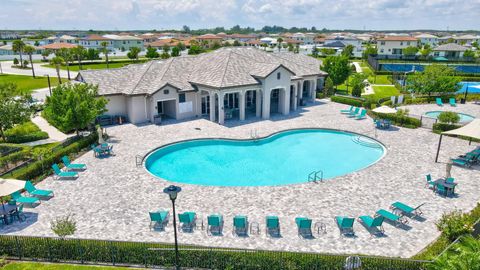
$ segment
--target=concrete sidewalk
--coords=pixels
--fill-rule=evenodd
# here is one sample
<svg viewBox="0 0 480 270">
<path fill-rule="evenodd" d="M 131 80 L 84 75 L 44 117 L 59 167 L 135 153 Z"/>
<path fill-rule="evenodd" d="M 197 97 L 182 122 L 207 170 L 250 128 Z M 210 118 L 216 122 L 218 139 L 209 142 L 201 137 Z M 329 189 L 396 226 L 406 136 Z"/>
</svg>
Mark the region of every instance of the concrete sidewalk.
<svg viewBox="0 0 480 270">
<path fill-rule="evenodd" d="M 35 124 L 43 131 L 47 133 L 48 133 L 49 137 L 52 141 L 49 142 L 61 141 L 64 140 L 73 135 L 68 135 L 63 133 L 53 126 L 48 123 L 43 117 L 39 116 L 35 116 L 35 117 L 30 120 Z"/>
</svg>

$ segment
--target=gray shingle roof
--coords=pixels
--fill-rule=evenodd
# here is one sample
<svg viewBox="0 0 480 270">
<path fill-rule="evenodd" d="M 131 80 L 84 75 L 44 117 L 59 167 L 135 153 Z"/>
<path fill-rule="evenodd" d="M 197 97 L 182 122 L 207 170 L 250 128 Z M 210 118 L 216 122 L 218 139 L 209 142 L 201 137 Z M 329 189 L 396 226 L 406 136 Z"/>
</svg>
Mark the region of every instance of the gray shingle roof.
<svg viewBox="0 0 480 270">
<path fill-rule="evenodd" d="M 130 95 L 141 94 L 152 94 L 168 84 L 182 91 L 194 90 L 195 84 L 208 86 L 214 88 L 221 88 L 260 84 L 256 77 L 265 77 L 281 66 L 292 72 L 295 78 L 312 75 L 326 75 L 326 73 L 320 70 L 321 61 L 305 55 L 289 53 L 268 53 L 254 48 L 224 48 L 213 52 L 194 56 L 182 56 L 160 61 L 152 61 L 142 64 L 129 65 L 123 68 L 104 70 L 94 70 L 80 71 L 79 76 L 86 83 L 99 84 L 99 95 L 120 94 Z"/>
<path fill-rule="evenodd" d="M 449 43 L 447 44 L 441 45 L 433 49 L 433 51 L 466 51 L 467 49 L 466 47 L 453 43 Z"/>
</svg>

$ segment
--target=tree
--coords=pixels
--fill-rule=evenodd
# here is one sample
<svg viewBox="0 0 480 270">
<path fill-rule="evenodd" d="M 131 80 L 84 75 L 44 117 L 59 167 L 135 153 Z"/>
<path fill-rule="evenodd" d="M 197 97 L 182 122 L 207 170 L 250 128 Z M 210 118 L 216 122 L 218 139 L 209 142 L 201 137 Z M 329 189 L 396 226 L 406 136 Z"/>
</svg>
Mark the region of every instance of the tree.
<svg viewBox="0 0 480 270">
<path fill-rule="evenodd" d="M 313 47 L 312 52 L 312 56 L 316 58 L 318 57 L 318 53 L 319 51 L 317 47 L 315 47 L 317 46 Z"/>
<path fill-rule="evenodd" d="M 13 59 L 13 63 L 16 67 L 19 63 L 19 62 L 17 58 L 15 58 Z"/>
<path fill-rule="evenodd" d="M 188 54 L 191 55 L 196 55 L 204 52 L 204 49 L 200 46 L 196 45 L 192 45 L 188 51 Z"/>
<path fill-rule="evenodd" d="M 468 58 L 472 59 L 475 58 L 475 52 L 471 50 L 466 50 L 463 55 L 464 58 Z"/>
<path fill-rule="evenodd" d="M 176 57 L 180 55 L 180 50 L 178 46 L 176 46 L 172 48 L 171 56 L 174 57 Z"/>
<path fill-rule="evenodd" d="M 162 48 L 162 50 L 163 52 L 168 54 L 170 52 L 170 48 L 166 43 Z"/>
<path fill-rule="evenodd" d="M 348 58 L 343 56 L 329 56 L 324 60 L 322 70 L 328 73 L 332 81 L 335 86 L 335 88 L 339 85 L 343 83 L 348 77 L 351 71 L 349 63 Z"/>
<path fill-rule="evenodd" d="M 179 42 L 176 47 L 178 47 L 180 51 L 182 51 L 186 49 L 186 46 L 181 42 Z"/>
<path fill-rule="evenodd" d="M 294 51 L 294 47 L 293 44 L 289 43 L 288 46 L 288 50 L 289 52 L 293 52 Z"/>
<path fill-rule="evenodd" d="M 27 67 L 29 63 L 29 61 L 28 60 L 24 60 L 23 63 L 24 68 L 28 68 Z"/>
<path fill-rule="evenodd" d="M 12 50 L 17 53 L 19 53 L 19 55 L 21 67 L 23 67 L 23 60 L 22 56 L 24 51 L 24 49 L 26 45 L 22 40 L 14 40 L 12 44 Z"/>
<path fill-rule="evenodd" d="M 164 51 L 160 56 L 161 59 L 166 59 L 170 58 L 170 54 L 169 53 Z"/>
<path fill-rule="evenodd" d="M 349 84 L 352 86 L 352 96 L 359 97 L 361 97 L 362 90 L 365 86 L 365 81 L 368 77 L 369 76 L 363 73 L 354 73 L 350 78 Z"/>
<path fill-rule="evenodd" d="M 29 57 L 31 67 L 32 71 L 32 75 L 34 79 L 35 77 L 35 72 L 33 64 L 32 54 L 36 51 L 34 47 L 29 45 L 27 45 L 26 47 L 25 45 L 24 51 Z"/>
<path fill-rule="evenodd" d="M 99 59 L 99 51 L 93 48 L 89 48 L 87 51 L 87 59 L 90 60 L 95 60 Z"/>
<path fill-rule="evenodd" d="M 437 118 L 440 121 L 438 122 L 449 124 L 455 124 L 459 122 L 460 121 L 460 117 L 457 113 L 449 111 L 444 111 L 439 114 Z"/>
<path fill-rule="evenodd" d="M 76 229 L 76 222 L 70 214 L 63 217 L 57 218 L 53 221 L 51 223 L 51 230 L 58 236 L 63 239 L 67 236 L 72 235 L 75 233 Z"/>
<path fill-rule="evenodd" d="M 158 52 L 157 53 L 157 49 L 150 46 L 148 48 L 147 46 L 147 51 L 145 56 L 150 59 L 154 58 L 158 58 L 160 56 Z"/>
<path fill-rule="evenodd" d="M 183 32 L 188 33 L 192 32 L 191 31 L 190 28 L 186 25 L 185 24 L 182 28 Z"/>
<path fill-rule="evenodd" d="M 109 43 L 105 41 L 103 41 L 102 43 L 101 41 L 102 51 L 106 58 L 106 64 L 108 70 L 109 68 L 109 59 L 108 57 L 109 51 L 108 47 Z"/>
<path fill-rule="evenodd" d="M 424 46 L 423 49 L 420 50 L 420 52 L 421 56 L 425 59 L 431 54 L 432 50 L 429 46 Z"/>
<path fill-rule="evenodd" d="M 414 46 L 410 46 L 405 48 L 402 50 L 403 55 L 408 56 L 415 56 L 418 51 L 418 48 Z"/>
<path fill-rule="evenodd" d="M 334 55 L 336 53 L 335 49 L 327 48 L 322 48 L 320 51 L 324 57 L 325 56 Z"/>
<path fill-rule="evenodd" d="M 47 57 L 51 54 L 51 50 L 47 49 L 43 50 L 41 54 L 43 58 L 43 61 L 47 62 L 45 61 L 47 61 Z"/>
<path fill-rule="evenodd" d="M 82 46 L 78 46 L 74 48 L 72 48 L 72 52 L 75 58 L 78 62 L 79 70 L 83 70 L 82 69 L 81 61 L 85 58 L 86 52 L 85 48 Z"/>
<path fill-rule="evenodd" d="M 98 87 L 90 84 L 76 83 L 78 84 L 66 84 L 57 86 L 53 91 L 51 96 L 47 97 L 45 105 L 44 114 L 47 120 L 53 125 L 65 132 L 73 130 L 78 134 L 79 130 L 86 128 L 88 124 L 93 123 L 96 118 L 97 117 L 106 111 L 105 107 L 107 103 L 106 99 L 102 97 L 98 97 Z"/>
<path fill-rule="evenodd" d="M 334 94 L 334 85 L 332 79 L 329 77 L 327 77 L 325 81 L 325 85 L 324 89 L 325 93 L 326 96 L 330 96 Z"/>
<path fill-rule="evenodd" d="M 237 46 L 241 46 L 241 44 L 238 40 L 234 40 L 233 45 L 234 46 L 239 47 Z"/>
<path fill-rule="evenodd" d="M 18 93 L 16 85 L 11 83 L 6 83 L 4 84 L 0 84 L 0 136 L 5 142 L 6 140 L 5 131 L 12 128 L 16 125 L 21 124 L 29 120 L 33 111 L 27 106 L 29 97 L 28 95 L 23 95 Z"/>
<path fill-rule="evenodd" d="M 282 40 L 284 39 L 280 37 L 278 38 L 277 39 L 277 45 L 279 52 L 281 49 L 281 45 L 284 40 Z"/>
<path fill-rule="evenodd" d="M 70 63 L 73 59 L 71 49 L 64 48 L 60 48 L 55 54 L 60 57 L 62 58 L 64 63 L 67 68 L 68 80 L 71 80 L 70 71 Z"/>
<path fill-rule="evenodd" d="M 136 47 L 131 47 L 128 52 L 127 55 L 128 58 L 133 60 L 138 61 L 138 57 L 140 52 L 140 48 Z"/>
<path fill-rule="evenodd" d="M 40 46 L 40 44 L 38 40 L 34 42 L 34 46 L 38 46 L 36 47 Z"/>
<path fill-rule="evenodd" d="M 430 265 L 429 269 L 436 270 L 480 270 L 480 240 L 469 235 L 462 238 L 459 242 L 455 244 L 451 247 Z"/>
<path fill-rule="evenodd" d="M 215 50 L 220 48 L 221 46 L 221 44 L 219 42 L 215 41 L 212 46 L 212 49 Z"/>
<path fill-rule="evenodd" d="M 341 54 L 344 56 L 349 58 L 353 56 L 353 52 L 355 47 L 351 44 L 348 44 L 348 45 L 343 48 L 345 49 L 343 49 Z"/>
<path fill-rule="evenodd" d="M 260 46 L 264 48 L 265 51 L 268 46 L 266 43 L 262 43 Z"/>
<path fill-rule="evenodd" d="M 374 47 L 370 45 L 367 45 L 365 49 L 362 53 L 362 58 L 366 60 L 366 58 L 367 60 L 369 55 L 376 55 L 377 53 L 377 49 Z"/>
<path fill-rule="evenodd" d="M 50 60 L 50 64 L 55 66 L 59 83 L 60 84 L 62 83 L 60 73 L 60 66 L 64 64 L 64 60 L 63 58 L 59 56 L 55 56 Z"/>
<path fill-rule="evenodd" d="M 415 93 L 432 95 L 430 94 L 435 92 L 439 93 L 453 93 L 459 90 L 461 86 L 460 84 L 461 78 L 454 75 L 454 69 L 445 65 L 434 64 L 425 66 L 425 70 L 420 73 L 416 73 L 407 77 L 407 86 Z"/>
</svg>

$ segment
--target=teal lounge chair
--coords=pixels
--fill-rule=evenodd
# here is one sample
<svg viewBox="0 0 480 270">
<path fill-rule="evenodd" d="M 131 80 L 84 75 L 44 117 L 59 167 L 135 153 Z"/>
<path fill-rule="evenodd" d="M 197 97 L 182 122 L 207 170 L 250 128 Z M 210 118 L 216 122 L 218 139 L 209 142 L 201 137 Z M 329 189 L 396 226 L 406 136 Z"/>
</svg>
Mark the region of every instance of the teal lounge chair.
<svg viewBox="0 0 480 270">
<path fill-rule="evenodd" d="M 36 188 L 30 181 L 26 181 L 25 188 L 30 195 L 40 197 L 53 197 L 54 195 L 52 190 L 48 190 L 36 189 Z"/>
<path fill-rule="evenodd" d="M 348 110 L 344 109 L 345 110 L 341 110 L 339 111 L 343 114 L 347 114 L 353 111 L 353 110 L 355 106 L 350 106 L 350 108 Z"/>
<path fill-rule="evenodd" d="M 68 170 L 84 170 L 86 169 L 86 165 L 84 164 L 72 164 L 67 156 L 63 156 L 61 159 L 65 166 Z"/>
<path fill-rule="evenodd" d="M 266 235 L 269 236 L 274 236 L 279 237 L 280 235 L 280 231 L 279 218 L 276 216 L 267 216 L 266 219 Z"/>
<path fill-rule="evenodd" d="M 360 109 L 359 107 L 354 107 L 356 108 L 352 111 L 348 113 L 347 112 L 347 117 L 353 117 L 359 113 Z"/>
<path fill-rule="evenodd" d="M 469 168 L 470 167 L 472 166 L 472 161 L 471 159 L 459 158 L 453 158 L 455 159 L 451 159 L 452 163 L 455 165 Z"/>
<path fill-rule="evenodd" d="M 78 177 L 78 173 L 76 172 L 67 172 L 61 171 L 57 164 L 53 164 L 52 167 L 52 168 L 57 179 L 64 178 L 76 178 Z"/>
<path fill-rule="evenodd" d="M 456 107 L 456 102 L 455 98 L 451 98 L 450 97 L 449 102 L 452 107 Z"/>
<path fill-rule="evenodd" d="M 207 234 L 210 235 L 220 235 L 222 234 L 223 222 L 223 216 L 221 215 L 215 214 L 207 217 Z"/>
<path fill-rule="evenodd" d="M 365 118 L 367 113 L 367 110 L 363 109 L 362 109 L 361 113 L 355 117 L 356 120 L 360 120 Z"/>
<path fill-rule="evenodd" d="M 32 197 L 27 197 L 21 196 L 20 192 L 18 191 L 15 192 L 11 194 L 12 199 L 16 201 L 17 203 L 28 204 L 32 205 L 36 203 L 40 204 L 40 200 L 38 198 Z"/>
<path fill-rule="evenodd" d="M 239 236 L 247 236 L 248 234 L 248 220 L 246 216 L 242 216 L 238 215 L 233 218 L 233 225 L 234 227 L 233 234 Z"/>
<path fill-rule="evenodd" d="M 312 220 L 308 218 L 304 217 L 299 217 L 295 218 L 295 220 L 296 223 L 298 228 L 298 234 L 299 238 L 301 236 L 304 238 L 309 238 L 313 237 L 311 226 L 312 226 Z"/>
<path fill-rule="evenodd" d="M 377 211 L 375 217 L 380 216 L 395 223 L 395 226 L 400 226 L 400 225 L 408 223 L 408 221 L 401 216 L 398 215 L 383 209 L 381 209 Z"/>
<path fill-rule="evenodd" d="M 430 174 L 427 174 L 426 177 L 426 185 L 424 186 L 428 187 L 427 186 L 432 189 L 435 187 L 435 183 L 432 179 L 432 178 Z"/>
<path fill-rule="evenodd" d="M 397 211 L 403 214 L 411 215 L 416 216 L 420 216 L 423 214 L 421 210 L 419 208 L 425 204 L 420 204 L 420 205 L 414 208 L 401 202 L 398 202 L 398 201 L 394 203 L 390 207 L 394 212 Z"/>
<path fill-rule="evenodd" d="M 169 213 L 168 211 L 160 210 L 162 211 L 150 212 L 149 211 L 150 221 L 150 226 L 149 226 L 151 230 L 157 228 L 161 230 L 164 230 L 165 226 L 168 222 Z"/>
<path fill-rule="evenodd" d="M 336 215 L 335 220 L 340 230 L 340 233 L 344 235 L 349 235 L 353 236 L 354 235 L 353 226 L 355 219 L 353 218 L 348 217 L 344 216 L 337 216 Z"/>
<path fill-rule="evenodd" d="M 188 232 L 193 232 L 193 230 L 196 226 L 196 213 L 194 212 L 183 212 L 185 213 L 178 214 L 179 222 L 179 230 L 181 231 Z"/>
<path fill-rule="evenodd" d="M 436 104 L 439 106 L 443 106 L 443 103 L 441 98 L 437 97 L 436 100 Z"/>
<path fill-rule="evenodd" d="M 360 215 L 359 220 L 369 231 L 373 228 L 377 230 L 379 234 L 384 234 L 384 230 L 382 224 L 383 226 L 384 217 L 380 216 L 375 217 L 373 218 L 370 216 L 361 216 Z"/>
</svg>

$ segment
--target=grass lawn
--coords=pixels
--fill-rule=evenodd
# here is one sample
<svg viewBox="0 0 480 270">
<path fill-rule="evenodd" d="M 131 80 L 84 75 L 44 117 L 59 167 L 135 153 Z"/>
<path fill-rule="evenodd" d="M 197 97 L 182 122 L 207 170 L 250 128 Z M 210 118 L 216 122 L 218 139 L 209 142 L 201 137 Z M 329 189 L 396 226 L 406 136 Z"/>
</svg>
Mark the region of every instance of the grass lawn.
<svg viewBox="0 0 480 270">
<path fill-rule="evenodd" d="M 31 76 L 22 75 L 0 74 L 0 84 L 5 83 L 13 83 L 17 85 L 17 89 L 22 92 L 30 93 L 32 90 L 42 88 L 48 88 L 48 83 L 47 78 L 43 76 L 38 76 L 35 79 Z M 51 78 L 52 87 L 57 85 L 59 83 L 55 78 Z"/>
<path fill-rule="evenodd" d="M 137 268 L 110 267 L 108 266 L 89 266 L 81 265 L 59 264 L 51 264 L 24 262 L 15 262 L 8 264 L 0 269 L 5 270 L 91 270 L 89 269 L 98 270 L 112 270 L 119 269 L 117 270 L 135 269 Z"/>
<path fill-rule="evenodd" d="M 374 89 L 375 94 L 368 96 L 372 96 L 378 99 L 384 98 L 396 95 L 395 96 L 400 94 L 399 90 L 396 87 L 392 86 L 373 86 L 373 91 Z"/>
<path fill-rule="evenodd" d="M 373 84 L 386 84 L 390 85 L 393 83 L 388 79 L 389 75 L 377 75 L 376 78 L 372 75 L 370 75 L 369 78 L 369 82 Z"/>
<path fill-rule="evenodd" d="M 106 63 L 96 64 L 90 64 L 84 63 L 86 64 L 82 64 L 82 70 L 97 69 L 106 69 L 107 67 Z M 109 63 L 109 68 L 119 68 L 132 63 L 128 62 L 119 62 L 121 63 L 111 62 L 113 63 Z M 79 71 L 79 66 L 77 65 L 71 65 L 70 67 L 70 71 Z M 55 69 L 55 65 L 46 64 L 41 66 L 52 68 Z M 60 69 L 65 70 L 67 70 L 67 66 L 61 66 Z"/>
</svg>

